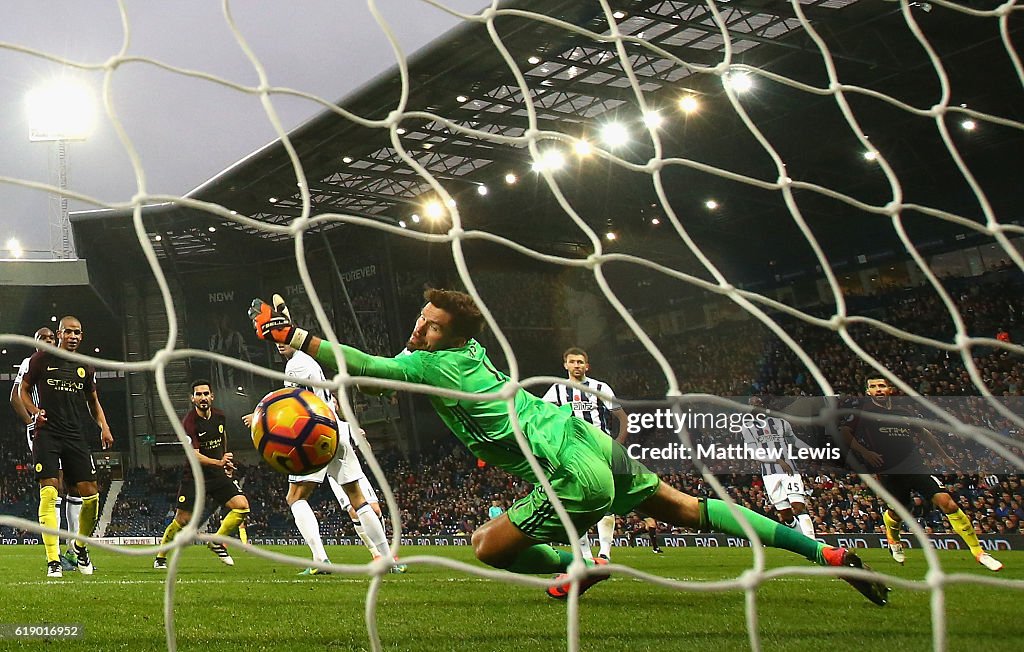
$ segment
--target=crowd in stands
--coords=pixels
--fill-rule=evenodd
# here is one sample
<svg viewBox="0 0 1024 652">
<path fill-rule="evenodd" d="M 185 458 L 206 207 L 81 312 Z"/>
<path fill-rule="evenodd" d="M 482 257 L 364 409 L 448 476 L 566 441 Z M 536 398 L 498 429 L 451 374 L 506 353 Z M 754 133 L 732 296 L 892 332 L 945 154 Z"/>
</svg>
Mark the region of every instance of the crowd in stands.
<svg viewBox="0 0 1024 652">
<path fill-rule="evenodd" d="M 435 448 L 409 458 L 384 450 L 377 454 L 397 501 L 404 535 L 468 534 L 487 519 L 487 510 L 496 499 L 505 508 L 532 487 L 493 467 L 481 465 L 448 436 Z M 681 334 L 658 342 L 677 376 L 682 391 L 732 396 L 759 394 L 782 396 L 820 395 L 822 391 L 794 352 L 755 320 L 719 323 L 714 329 Z M 945 406 L 963 420 L 1011 437 L 1021 437 L 1015 424 L 973 396 L 978 393 L 959 354 L 911 342 L 863 324 L 850 325 L 850 336 L 912 387 L 929 396 L 950 397 Z M 942 433 L 961 470 L 944 469 L 946 483 L 980 533 L 1019 533 L 1024 511 L 1024 494 L 1018 469 L 996 468 L 990 449 L 975 443 L 965 444 Z M 817 533 L 881 532 L 881 501 L 854 475 L 823 469 L 804 471 Z M 1001 278 L 946 280 L 968 334 L 1018 342 L 1024 338 L 1024 287 Z M 538 278 L 482 273 L 477 281 L 498 322 L 537 340 L 536 332 L 555 328 L 560 287 L 555 276 Z M 130 471 L 107 531 L 108 535 L 160 535 L 172 514 L 181 467 L 155 470 L 138 469 Z M 943 301 L 928 287 L 912 289 L 895 288 L 850 302 L 850 313 L 871 317 L 922 336 L 953 342 L 953 323 Z M 821 369 L 838 394 L 860 394 L 871 370 L 835 331 L 782 316 L 779 321 Z M 287 481 L 264 466 L 242 466 L 238 472 L 252 507 L 249 537 L 298 536 L 285 500 Z M 638 348 L 602 365 L 609 372 L 602 375 L 622 398 L 641 399 L 665 397 L 666 379 L 649 355 Z M 974 347 L 971 358 L 990 392 L 1011 401 L 1024 395 L 1024 359 L 994 347 Z M 22 449 L 0 448 L 0 512 L 33 515 L 38 494 L 33 473 L 14 466 L 27 460 Z M 362 294 L 352 298 L 372 352 L 393 355 L 380 298 Z M 759 476 L 731 474 L 719 477 L 737 503 L 770 515 Z M 325 486 L 311 500 L 326 534 L 354 536 L 351 524 Z M 412 317 L 419 309 L 424 281 L 412 274 L 399 275 L 399 301 Z M 912 512 L 922 526 L 934 532 L 945 532 L 948 524 L 931 505 L 918 501 Z M 698 495 L 710 495 L 705 481 L 695 474 L 669 474 L 665 480 L 680 489 Z M 645 529 L 635 516 L 619 519 L 619 533 L 633 535 Z M 214 531 L 219 521 L 215 514 L 206 529 Z M 349 328 L 342 338 L 356 341 Z"/>
</svg>

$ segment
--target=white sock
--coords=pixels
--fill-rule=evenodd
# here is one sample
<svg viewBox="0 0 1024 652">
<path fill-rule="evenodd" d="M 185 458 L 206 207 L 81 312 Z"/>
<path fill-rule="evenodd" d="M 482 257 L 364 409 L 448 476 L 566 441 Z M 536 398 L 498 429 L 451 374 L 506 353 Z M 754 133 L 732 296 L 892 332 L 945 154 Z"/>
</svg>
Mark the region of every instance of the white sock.
<svg viewBox="0 0 1024 652">
<path fill-rule="evenodd" d="M 599 538 L 599 554 L 610 558 L 610 551 L 613 541 L 615 529 L 615 519 L 614 515 L 606 515 L 598 522 L 597 527 Z"/>
<path fill-rule="evenodd" d="M 799 528 L 804 535 L 810 538 L 815 538 L 815 534 L 813 522 L 810 516 L 807 513 L 803 513 L 797 516 L 797 521 Z"/>
<path fill-rule="evenodd" d="M 369 503 L 364 503 L 356 512 L 362 527 L 367 537 L 373 545 L 376 551 L 376 554 L 387 559 L 391 559 L 391 555 L 390 546 L 380 519 L 374 511 Z"/>
<path fill-rule="evenodd" d="M 311 550 L 312 556 L 315 561 L 327 561 L 327 557 L 320 534 L 318 521 L 312 509 L 306 500 L 298 500 L 291 505 L 291 510 L 296 524 L 305 541 Z"/>
<path fill-rule="evenodd" d="M 357 519 L 353 523 L 355 531 L 369 551 L 372 556 L 376 556 L 378 553 L 376 547 L 369 537 L 362 525 Z"/>
<path fill-rule="evenodd" d="M 67 530 L 78 532 L 79 527 L 80 515 L 82 508 L 82 498 L 77 496 L 66 496 L 65 505 L 66 518 L 68 526 Z M 72 546 L 70 540 L 68 546 Z"/>
<path fill-rule="evenodd" d="M 580 537 L 579 542 L 581 547 L 582 555 L 585 560 L 593 561 L 593 555 L 589 540 L 588 534 L 585 533 Z"/>
</svg>

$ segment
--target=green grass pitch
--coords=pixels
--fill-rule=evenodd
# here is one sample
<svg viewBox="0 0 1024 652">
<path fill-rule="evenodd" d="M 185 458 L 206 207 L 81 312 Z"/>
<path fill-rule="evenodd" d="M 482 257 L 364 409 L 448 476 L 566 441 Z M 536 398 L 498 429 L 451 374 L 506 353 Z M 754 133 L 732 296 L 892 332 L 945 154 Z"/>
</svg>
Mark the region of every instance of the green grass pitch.
<svg viewBox="0 0 1024 652">
<path fill-rule="evenodd" d="M 297 567 L 271 562 L 233 550 L 236 566 L 228 569 L 203 547 L 189 547 L 182 558 L 175 607 L 179 650 L 220 650 L 368 650 L 363 614 L 368 579 L 359 575 L 296 577 Z M 407 574 L 385 577 L 376 611 L 384 650 L 452 650 L 525 651 L 566 649 L 566 605 L 547 598 L 540 589 L 496 582 L 438 567 L 414 564 Z M 84 639 L 43 642 L 0 639 L 0 649 L 49 649 L 65 651 L 165 650 L 162 610 L 164 571 L 154 570 L 149 557 L 134 557 L 96 550 L 93 556 L 99 570 L 91 578 L 68 572 L 62 580 L 46 580 L 41 547 L 4 546 L 0 560 L 4 576 L 0 610 L 0 624 L 82 623 Z M 930 593 L 897 588 L 886 608 L 875 607 L 839 579 L 795 576 L 768 581 L 757 590 L 762 644 L 765 651 L 931 650 Z M 581 649 L 594 651 L 749 650 L 742 592 L 704 593 L 678 592 L 620 575 L 598 585 L 581 598 Z M 1020 650 L 1024 636 L 1024 590 L 971 584 L 948 587 L 946 598 L 950 650 Z M 751 563 L 750 549 L 669 549 L 660 557 L 647 549 L 613 549 L 613 560 L 664 577 L 689 580 L 718 580 L 738 577 Z M 985 571 L 965 552 L 939 551 L 944 570 L 1024 581 L 1024 553 L 999 553 L 1007 568 L 996 576 Z M 883 550 L 868 550 L 862 555 L 875 568 L 906 579 L 923 579 L 927 569 L 921 551 L 909 551 L 907 567 L 897 567 Z M 435 554 L 474 563 L 469 548 L 415 548 L 403 548 L 402 555 Z M 360 547 L 329 548 L 333 561 L 363 564 L 369 555 Z M 769 549 L 768 567 L 803 563 L 799 557 Z M 305 558 L 307 548 L 279 547 L 277 551 Z"/>
</svg>

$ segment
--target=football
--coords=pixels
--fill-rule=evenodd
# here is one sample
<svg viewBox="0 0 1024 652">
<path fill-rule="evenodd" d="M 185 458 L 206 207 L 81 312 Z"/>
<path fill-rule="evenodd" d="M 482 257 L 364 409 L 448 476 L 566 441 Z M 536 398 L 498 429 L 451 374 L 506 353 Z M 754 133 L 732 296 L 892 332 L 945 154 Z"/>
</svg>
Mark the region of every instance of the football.
<svg viewBox="0 0 1024 652">
<path fill-rule="evenodd" d="M 252 443 L 272 469 L 284 474 L 301 475 L 312 473 L 326 466 L 334 458 L 338 444 L 338 435 L 336 417 L 326 403 L 313 393 L 305 389 L 292 387 L 273 391 L 265 396 L 256 407 L 251 424 Z"/>
</svg>

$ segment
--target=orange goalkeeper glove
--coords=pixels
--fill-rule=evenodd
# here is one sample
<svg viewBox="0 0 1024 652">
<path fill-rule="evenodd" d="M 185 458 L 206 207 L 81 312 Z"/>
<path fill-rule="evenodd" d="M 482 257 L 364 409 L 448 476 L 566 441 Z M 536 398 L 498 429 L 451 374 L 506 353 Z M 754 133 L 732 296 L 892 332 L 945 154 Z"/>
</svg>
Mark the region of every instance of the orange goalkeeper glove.
<svg viewBox="0 0 1024 652">
<path fill-rule="evenodd" d="M 252 320 L 258 338 L 288 345 L 299 350 L 305 351 L 304 347 L 309 337 L 308 331 L 295 326 L 286 315 L 274 310 L 271 306 L 256 297 L 248 310 L 248 316 Z"/>
</svg>

